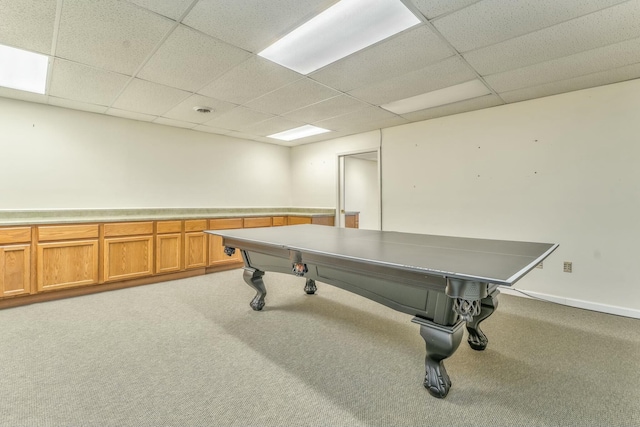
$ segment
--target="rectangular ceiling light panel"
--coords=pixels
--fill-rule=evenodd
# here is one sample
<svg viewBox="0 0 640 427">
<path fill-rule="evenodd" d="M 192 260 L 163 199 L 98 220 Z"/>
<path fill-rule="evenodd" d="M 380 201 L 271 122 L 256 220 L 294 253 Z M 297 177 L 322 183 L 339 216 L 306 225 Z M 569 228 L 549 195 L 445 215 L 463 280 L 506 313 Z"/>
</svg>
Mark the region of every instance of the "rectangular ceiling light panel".
<svg viewBox="0 0 640 427">
<path fill-rule="evenodd" d="M 44 94 L 46 89 L 46 82 L 48 66 L 48 56 L 2 45 L 0 45 L 0 86 L 2 86 L 14 89 Z"/>
<path fill-rule="evenodd" d="M 403 114 L 435 107 L 490 94 L 490 90 L 479 80 L 472 80 L 467 82 L 423 94 L 381 105 L 381 107 L 396 114 Z"/>
<path fill-rule="evenodd" d="M 290 141 L 306 137 L 321 134 L 331 131 L 326 129 L 310 125 L 305 125 L 300 127 L 299 127 L 278 133 L 266 136 L 268 137 L 285 141 Z"/>
<path fill-rule="evenodd" d="M 341 0 L 259 53 L 258 55 L 305 75 L 413 26 L 421 22 L 400 0 Z"/>
</svg>

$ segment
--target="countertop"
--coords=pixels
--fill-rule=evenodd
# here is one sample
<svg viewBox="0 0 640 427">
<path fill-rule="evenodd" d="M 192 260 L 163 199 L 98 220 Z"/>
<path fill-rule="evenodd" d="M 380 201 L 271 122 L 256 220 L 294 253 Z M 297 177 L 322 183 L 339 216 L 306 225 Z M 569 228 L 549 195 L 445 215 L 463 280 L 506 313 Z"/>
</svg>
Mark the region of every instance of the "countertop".
<svg viewBox="0 0 640 427">
<path fill-rule="evenodd" d="M 245 208 L 132 208 L 110 209 L 61 209 L 39 210 L 0 210 L 0 226 L 53 224 L 74 223 L 161 220 L 196 219 L 209 219 L 231 217 L 291 216 L 335 216 L 335 209 L 329 208 L 262 207 L 256 208 L 247 207 Z"/>
</svg>

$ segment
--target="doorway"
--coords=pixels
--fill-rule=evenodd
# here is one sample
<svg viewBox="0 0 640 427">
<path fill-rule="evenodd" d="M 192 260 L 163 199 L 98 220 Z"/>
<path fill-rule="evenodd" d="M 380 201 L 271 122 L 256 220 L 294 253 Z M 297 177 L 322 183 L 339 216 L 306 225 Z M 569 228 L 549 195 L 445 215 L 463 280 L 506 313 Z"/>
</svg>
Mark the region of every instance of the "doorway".
<svg viewBox="0 0 640 427">
<path fill-rule="evenodd" d="M 338 214 L 337 223 L 339 227 L 353 227 L 355 222 L 355 226 L 362 229 L 381 230 L 382 219 L 381 214 L 381 195 L 380 152 L 378 148 L 363 151 L 338 155 Z"/>
</svg>

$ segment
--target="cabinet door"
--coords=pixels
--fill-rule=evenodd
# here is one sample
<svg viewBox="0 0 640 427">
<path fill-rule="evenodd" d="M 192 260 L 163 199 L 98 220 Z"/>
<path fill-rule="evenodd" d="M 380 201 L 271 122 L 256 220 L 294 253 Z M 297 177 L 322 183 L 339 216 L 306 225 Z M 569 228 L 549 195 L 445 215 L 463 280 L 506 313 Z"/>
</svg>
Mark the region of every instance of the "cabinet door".
<svg viewBox="0 0 640 427">
<path fill-rule="evenodd" d="M 131 279 L 141 277 L 153 275 L 153 236 L 138 236 L 136 237 L 112 238 L 105 238 L 103 255 L 104 259 L 103 268 L 103 278 L 105 282 Z"/>
<path fill-rule="evenodd" d="M 197 268 L 206 266 L 206 236 L 204 232 L 192 232 L 188 233 L 185 233 L 185 269 Z"/>
<path fill-rule="evenodd" d="M 173 234 L 162 234 L 156 236 L 156 273 L 163 273 L 179 271 L 181 268 L 181 233 L 175 233 Z"/>
<path fill-rule="evenodd" d="M 30 245 L 12 245 L 10 246 L 0 246 L 0 297 L 30 293 Z"/>
<path fill-rule="evenodd" d="M 214 266 L 243 263 L 242 255 L 240 250 L 236 250 L 233 256 L 228 256 L 224 251 L 223 241 L 222 237 L 214 235 L 209 235 L 209 261 L 208 266 Z"/>
<path fill-rule="evenodd" d="M 85 241 L 75 241 L 48 243 L 39 243 L 37 247 L 38 258 L 37 263 L 37 281 L 38 291 L 43 291 L 78 286 L 98 284 L 98 240 L 87 240 Z"/>
<path fill-rule="evenodd" d="M 222 266 L 240 264 L 243 262 L 240 250 L 236 251 L 234 255 L 228 256 L 224 251 L 223 240 L 220 236 L 208 235 L 209 249 L 209 253 L 208 266 Z M 243 218 L 224 218 L 222 219 L 213 219 L 209 221 L 209 229 L 214 230 L 243 228 Z"/>
</svg>

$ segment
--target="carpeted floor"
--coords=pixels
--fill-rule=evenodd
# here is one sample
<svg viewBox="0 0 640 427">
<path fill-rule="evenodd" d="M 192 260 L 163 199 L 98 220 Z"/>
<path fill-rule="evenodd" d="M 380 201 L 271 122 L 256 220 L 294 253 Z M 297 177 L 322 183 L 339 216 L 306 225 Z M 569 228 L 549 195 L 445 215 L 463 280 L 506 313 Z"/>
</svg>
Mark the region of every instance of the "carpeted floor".
<svg viewBox="0 0 640 427">
<path fill-rule="evenodd" d="M 640 321 L 501 294 L 498 311 L 482 325 L 490 341 L 486 352 L 473 352 L 465 342 L 445 364 L 454 384 L 446 399 L 433 399 L 422 386 L 425 350 L 419 330 L 410 317 L 348 292 L 318 282 L 318 294 L 310 297 L 303 292 L 304 280 L 271 272 L 264 275 L 268 293 L 265 311 L 255 312 L 248 306 L 254 292 L 243 282 L 241 269 L 221 273 L 9 309 L 0 310 L 0 426 L 479 426 L 640 426 Z"/>
</svg>

